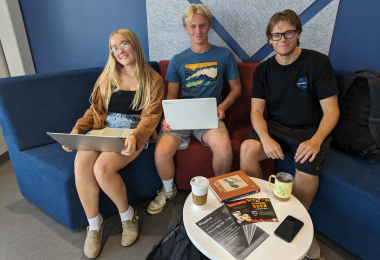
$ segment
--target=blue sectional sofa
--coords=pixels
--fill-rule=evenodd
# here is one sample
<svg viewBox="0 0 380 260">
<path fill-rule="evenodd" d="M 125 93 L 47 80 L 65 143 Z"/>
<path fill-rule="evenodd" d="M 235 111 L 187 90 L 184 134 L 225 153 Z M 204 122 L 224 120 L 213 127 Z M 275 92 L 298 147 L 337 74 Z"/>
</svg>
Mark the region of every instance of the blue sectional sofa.
<svg viewBox="0 0 380 260">
<path fill-rule="evenodd" d="M 357 158 L 341 152 L 331 147 L 328 153 L 325 166 L 320 174 L 320 182 L 319 187 L 312 205 L 309 211 L 315 228 L 323 233 L 361 258 L 370 260 L 375 259 L 379 259 L 380 253 L 380 162 L 371 157 L 364 159 Z M 277 160 L 276 168 L 276 172 L 284 171 L 294 174 L 294 165 L 290 154 L 286 154 L 284 161 Z M 347 72 L 338 71 L 335 76 L 339 81 Z"/>
<path fill-rule="evenodd" d="M 88 223 L 78 196 L 75 185 L 73 164 L 76 152 L 68 153 L 45 132 L 55 132 L 68 133 L 90 105 L 89 98 L 95 83 L 103 68 L 94 68 L 81 70 L 7 78 L 0 80 L 0 123 L 20 190 L 23 196 L 69 228 L 74 228 Z M 143 151 L 137 159 L 120 171 L 122 177 L 127 187 L 129 203 L 133 205 L 155 195 L 162 185 L 154 164 L 154 144 L 147 149 Z M 101 192 L 100 199 L 100 211 L 106 215 L 117 212 L 117 208 L 105 194 Z M 149 63 L 158 71 L 158 62 Z"/>
<path fill-rule="evenodd" d="M 89 69 L 0 79 L 0 123 L 20 189 L 23 196 L 71 229 L 88 223 L 75 188 L 73 168 L 75 153 L 67 153 L 52 139 L 45 132 L 70 132 L 77 119 L 81 117 L 89 105 L 89 97 L 95 82 L 101 72 L 102 68 Z M 380 252 L 380 163 L 372 158 L 360 159 L 331 149 L 328 154 L 326 165 L 320 175 L 320 185 L 310 211 L 315 227 L 335 241 L 354 253 L 364 259 L 378 259 Z M 154 165 L 154 145 L 143 151 L 136 160 L 119 172 L 126 184 L 130 204 L 135 204 L 156 194 L 162 185 Z M 107 215 L 117 211 L 115 206 L 103 192 L 100 197 L 101 212 Z M 294 166 L 291 157 L 287 154 L 284 161 L 277 161 L 277 171 L 285 171 L 294 174 Z M 158 71 L 158 64 L 154 61 L 151 65 Z M 342 77 L 341 73 L 336 75 L 338 80 Z"/>
</svg>

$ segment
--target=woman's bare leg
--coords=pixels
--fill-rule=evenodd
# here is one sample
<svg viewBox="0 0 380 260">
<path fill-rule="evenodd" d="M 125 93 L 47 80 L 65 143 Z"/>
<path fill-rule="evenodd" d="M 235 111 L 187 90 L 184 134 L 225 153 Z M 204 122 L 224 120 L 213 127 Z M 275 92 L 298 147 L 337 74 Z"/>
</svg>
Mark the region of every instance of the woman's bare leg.
<svg viewBox="0 0 380 260">
<path fill-rule="evenodd" d="M 108 152 L 104 152 L 100 154 L 95 163 L 94 168 L 95 177 L 100 187 L 109 198 L 114 202 L 117 207 L 119 212 L 122 213 L 127 211 L 129 207 L 126 188 L 124 182 L 118 172 L 119 170 L 123 168 L 131 162 L 141 153 L 145 146 L 142 146 L 139 150 L 134 152 L 131 156 L 125 156 L 118 153 Z"/>
<path fill-rule="evenodd" d="M 94 169 L 94 165 L 100 154 L 100 152 L 89 151 L 85 151 L 79 150 L 76 155 L 74 164 L 75 178 L 75 182 L 79 197 L 88 219 L 95 218 L 99 213 L 99 194 L 100 190 L 99 185 L 95 177 L 93 169 Z"/>
</svg>

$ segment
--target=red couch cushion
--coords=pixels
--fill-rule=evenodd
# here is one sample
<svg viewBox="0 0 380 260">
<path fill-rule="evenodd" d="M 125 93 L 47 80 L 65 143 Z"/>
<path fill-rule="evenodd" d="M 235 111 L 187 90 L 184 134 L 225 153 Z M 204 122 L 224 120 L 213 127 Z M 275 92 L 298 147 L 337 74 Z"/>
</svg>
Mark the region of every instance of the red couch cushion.
<svg viewBox="0 0 380 260">
<path fill-rule="evenodd" d="M 252 128 L 250 120 L 251 96 L 253 77 L 253 72 L 259 63 L 237 62 L 238 66 L 242 88 L 242 93 L 238 100 L 226 111 L 226 117 L 224 121 L 228 130 L 232 145 L 233 153 L 233 161 L 231 171 L 235 171 L 240 169 L 240 146 L 245 139 L 248 133 Z M 175 181 L 179 189 L 191 190 L 190 181 L 193 176 L 204 176 L 209 178 L 214 176 L 212 165 L 212 153 L 209 147 L 203 146 L 197 139 L 192 136 L 190 144 L 187 149 L 177 151 L 175 158 L 176 168 Z M 264 178 L 275 172 L 275 160 L 269 159 L 261 162 Z M 161 75 L 164 80 L 169 62 L 169 61 L 165 60 L 159 62 Z M 223 100 L 228 95 L 230 88 L 227 79 L 223 85 L 222 96 Z M 167 93 L 168 82 L 165 80 L 165 97 Z M 264 116 L 266 119 L 266 110 Z"/>
</svg>

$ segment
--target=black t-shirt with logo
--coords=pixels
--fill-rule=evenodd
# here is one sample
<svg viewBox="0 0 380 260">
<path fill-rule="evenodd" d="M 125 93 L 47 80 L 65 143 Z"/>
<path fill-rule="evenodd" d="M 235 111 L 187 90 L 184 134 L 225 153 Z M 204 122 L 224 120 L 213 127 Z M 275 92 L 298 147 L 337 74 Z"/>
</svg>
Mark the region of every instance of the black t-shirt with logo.
<svg viewBox="0 0 380 260">
<path fill-rule="evenodd" d="M 319 101 L 338 94 L 338 90 L 333 69 L 328 56 L 312 50 L 302 49 L 300 56 L 293 63 L 284 66 L 279 64 L 276 60 L 274 56 L 263 62 L 257 67 L 253 75 L 252 98 L 265 99 L 268 111 L 268 119 L 273 120 L 283 125 L 293 128 L 303 128 L 319 126 L 323 113 Z"/>
</svg>

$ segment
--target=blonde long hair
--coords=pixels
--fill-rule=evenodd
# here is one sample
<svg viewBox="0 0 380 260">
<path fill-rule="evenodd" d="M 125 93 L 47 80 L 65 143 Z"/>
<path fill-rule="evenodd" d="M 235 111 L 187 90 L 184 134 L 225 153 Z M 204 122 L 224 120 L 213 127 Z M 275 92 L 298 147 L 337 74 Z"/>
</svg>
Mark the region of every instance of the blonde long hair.
<svg viewBox="0 0 380 260">
<path fill-rule="evenodd" d="M 121 82 L 118 72 L 124 66 L 118 62 L 111 50 L 111 39 L 114 34 L 119 34 L 125 37 L 131 44 L 135 52 L 136 65 L 135 68 L 135 75 L 137 82 L 137 88 L 135 96 L 131 105 L 131 108 L 135 110 L 140 110 L 148 107 L 151 101 L 151 94 L 152 90 L 151 86 L 152 82 L 152 74 L 158 74 L 149 64 L 146 60 L 138 37 L 131 31 L 126 29 L 120 29 L 113 32 L 110 37 L 109 44 L 109 55 L 108 60 L 102 73 L 95 84 L 95 86 L 90 98 L 90 102 L 92 103 L 92 98 L 94 94 L 103 82 L 105 82 L 105 87 L 100 89 L 100 93 L 102 100 L 103 108 L 108 112 L 108 107 L 112 93 L 120 90 Z"/>
</svg>

